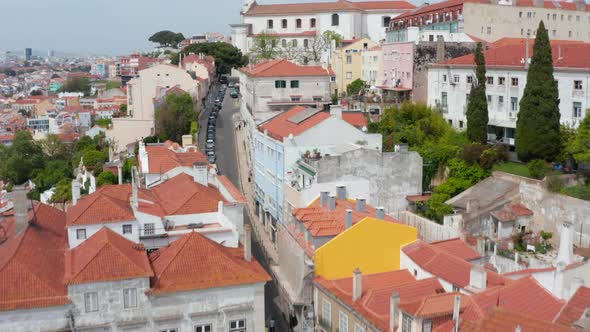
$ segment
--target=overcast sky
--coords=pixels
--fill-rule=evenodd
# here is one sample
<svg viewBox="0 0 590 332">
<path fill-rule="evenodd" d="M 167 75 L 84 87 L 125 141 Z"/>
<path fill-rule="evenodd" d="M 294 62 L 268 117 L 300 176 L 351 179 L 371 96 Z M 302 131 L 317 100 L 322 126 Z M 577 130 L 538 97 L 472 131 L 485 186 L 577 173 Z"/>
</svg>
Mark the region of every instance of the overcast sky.
<svg viewBox="0 0 590 332">
<path fill-rule="evenodd" d="M 185 36 L 212 31 L 217 31 L 226 34 L 230 33 L 229 23 L 238 23 L 242 0 L 0 0 L 0 50 L 8 50 L 21 51 L 26 47 L 44 51 L 51 49 L 64 52 L 102 54 L 123 54 L 138 50 L 149 50 L 152 44 L 147 41 L 150 35 L 159 30 L 170 30 L 182 32 Z M 258 3 L 287 3 L 295 0 L 259 0 Z M 296 2 L 313 2 L 313 0 L 297 0 Z"/>
</svg>

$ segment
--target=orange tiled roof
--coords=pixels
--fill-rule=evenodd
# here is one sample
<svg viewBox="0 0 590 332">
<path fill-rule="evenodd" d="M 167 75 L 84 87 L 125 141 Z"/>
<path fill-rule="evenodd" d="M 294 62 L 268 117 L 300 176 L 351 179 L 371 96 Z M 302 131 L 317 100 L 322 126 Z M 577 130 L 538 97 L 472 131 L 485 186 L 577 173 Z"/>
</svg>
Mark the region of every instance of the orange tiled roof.
<svg viewBox="0 0 590 332">
<path fill-rule="evenodd" d="M 368 126 L 368 122 L 366 118 L 361 112 L 356 112 L 358 111 L 351 112 L 343 111 L 342 114 L 342 119 L 348 123 L 359 129 L 361 129 Z"/>
<path fill-rule="evenodd" d="M 253 66 L 242 67 L 240 70 L 249 76 L 256 77 L 273 77 L 318 76 L 333 76 L 334 74 L 331 68 L 326 69 L 321 66 L 307 66 L 299 65 L 285 59 L 281 59 L 277 60 L 270 60 L 262 62 Z"/>
<path fill-rule="evenodd" d="M 218 189 L 212 186 L 205 186 L 195 182 L 192 176 L 182 173 L 151 189 L 152 194 L 166 215 L 174 215 L 191 214 L 218 211 L 218 201 L 227 202 Z"/>
<path fill-rule="evenodd" d="M 193 150 L 186 152 L 177 152 L 168 148 L 166 145 L 146 145 L 145 149 L 148 155 L 149 171 L 150 174 L 163 174 L 177 167 L 192 167 L 195 162 L 207 162 L 206 156 L 197 150 Z"/>
<path fill-rule="evenodd" d="M 0 311 L 23 309 L 61 305 L 69 303 L 66 286 L 62 283 L 64 272 L 64 254 L 67 247 L 67 237 L 65 229 L 65 213 L 45 204 L 36 204 L 33 222 L 20 234 L 15 237 L 10 238 L 0 246 Z"/>
<path fill-rule="evenodd" d="M 400 309 L 414 317 L 427 318 L 431 318 L 445 316 L 449 315 L 453 313 L 455 296 L 460 294 L 461 298 L 461 311 L 463 311 L 467 306 L 468 297 L 466 295 L 457 292 L 437 294 L 423 297 L 416 301 L 400 301 Z"/>
<path fill-rule="evenodd" d="M 559 314 L 555 321 L 556 323 L 561 324 L 567 326 L 572 326 L 577 320 L 581 319 L 583 314 L 588 307 L 590 307 L 590 288 L 582 286 L 576 292 L 569 300 Z"/>
<path fill-rule="evenodd" d="M 520 326 L 522 332 L 557 332 L 576 331 L 574 329 L 538 319 L 534 316 L 527 316 L 518 313 L 500 309 L 494 309 L 490 315 L 483 319 L 475 321 L 467 321 L 460 325 L 460 331 L 471 332 L 492 332 L 515 331 L 517 326 Z"/>
<path fill-rule="evenodd" d="M 333 211 L 329 211 L 327 206 L 320 206 L 320 200 L 317 199 L 307 207 L 295 209 L 291 212 L 297 221 L 301 222 L 306 229 L 315 237 L 320 236 L 334 236 L 339 234 L 345 230 L 346 209 L 352 209 L 352 219 L 353 225 L 367 217 L 375 217 L 376 209 L 367 203 L 365 207 L 365 212 L 356 211 L 356 200 L 336 200 L 336 206 Z M 397 222 L 398 221 L 386 214 L 385 221 Z"/>
<path fill-rule="evenodd" d="M 461 258 L 420 240 L 419 240 L 403 247 L 402 250 L 406 255 L 422 268 L 430 273 L 451 283 L 456 286 L 463 288 L 469 285 L 470 272 L 473 265 Z M 487 278 L 487 287 L 504 285 L 508 280 L 502 276 L 490 270 L 486 270 Z"/>
<path fill-rule="evenodd" d="M 239 285 L 265 282 L 271 279 L 259 263 L 253 259 L 250 263 L 243 258 L 243 248 L 234 249 L 225 247 L 211 240 L 196 232 L 192 231 L 168 246 L 160 249 L 149 256 L 156 276 L 152 277 L 152 293 L 156 294 Z"/>
<path fill-rule="evenodd" d="M 477 259 L 481 257 L 479 253 L 465 243 L 465 242 L 458 238 L 451 239 L 435 242 L 429 243 L 433 246 L 443 251 L 468 261 Z"/>
<path fill-rule="evenodd" d="M 403 10 L 415 8 L 411 3 L 404 1 L 373 1 L 353 2 L 345 0 L 339 0 L 332 2 L 297 3 L 285 4 L 276 4 L 260 5 L 256 3 L 244 14 L 248 16 L 267 15 L 299 14 L 306 13 L 314 13 L 330 11 L 359 11 L 382 10 Z"/>
<path fill-rule="evenodd" d="M 131 185 L 125 184 L 123 185 L 108 185 L 100 187 L 97 191 L 89 195 L 83 197 L 78 201 L 76 205 L 70 207 L 67 212 L 67 225 L 74 225 L 97 224 L 104 223 L 136 220 L 129 202 L 129 197 L 131 194 Z"/>
<path fill-rule="evenodd" d="M 315 126 L 321 122 L 329 118 L 330 114 L 326 112 L 319 112 L 298 123 L 291 121 L 290 119 L 300 113 L 308 109 L 308 107 L 302 106 L 295 106 L 285 112 L 281 113 L 260 125 L 258 129 L 262 132 L 267 131 L 268 135 L 280 141 L 292 134 L 293 136 L 297 136 L 309 129 Z"/>
<path fill-rule="evenodd" d="M 432 278 L 420 280 L 416 280 L 406 269 L 366 275 L 362 275 L 362 295 L 360 299 L 356 301 L 352 301 L 353 277 L 333 280 L 328 280 L 320 276 L 315 278 L 315 283 L 330 292 L 356 311 L 364 316 L 370 321 L 384 331 L 388 330 L 390 313 L 390 297 L 395 290 L 400 294 L 400 301 L 414 301 L 428 295 L 444 292 L 443 288 L 436 278 Z"/>
<path fill-rule="evenodd" d="M 78 246 L 66 253 L 66 260 L 64 281 L 69 284 L 75 284 L 95 282 L 100 282 L 153 276 L 149 261 L 143 246 L 137 244 L 116 233 L 108 228 L 104 227 Z"/>
<path fill-rule="evenodd" d="M 585 55 L 590 53 L 590 43 L 557 43 L 551 42 L 553 60 L 553 64 L 556 69 L 563 68 L 590 69 L 590 63 Z M 524 68 L 523 60 L 525 56 L 525 48 L 519 44 L 510 44 L 505 46 L 492 48 L 484 51 L 487 67 L 503 67 Z M 474 54 L 467 55 L 444 61 L 438 64 L 448 65 L 474 66 Z M 530 57 L 532 57 L 534 50 L 532 41 L 529 46 Z"/>
<path fill-rule="evenodd" d="M 219 181 L 223 186 L 230 194 L 237 203 L 241 203 L 245 204 L 247 201 L 244 195 L 240 191 L 231 181 L 227 176 L 223 175 L 222 175 L 217 176 L 217 177 Z"/>
</svg>

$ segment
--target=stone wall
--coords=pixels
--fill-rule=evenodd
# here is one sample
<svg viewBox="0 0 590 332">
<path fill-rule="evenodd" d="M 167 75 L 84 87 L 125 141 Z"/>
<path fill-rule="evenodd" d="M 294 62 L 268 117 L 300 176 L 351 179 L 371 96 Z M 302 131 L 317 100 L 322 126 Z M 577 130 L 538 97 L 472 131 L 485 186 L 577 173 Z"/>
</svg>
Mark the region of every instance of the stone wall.
<svg viewBox="0 0 590 332">
<path fill-rule="evenodd" d="M 368 198 L 368 203 L 376 207 L 380 206 L 385 207 L 386 213 L 390 214 L 399 211 L 406 210 L 408 205 L 406 196 L 420 194 L 422 190 L 422 180 L 423 164 L 422 157 L 416 152 L 390 152 L 384 153 L 366 149 L 360 149 L 337 156 L 325 156 L 317 163 L 313 165 L 317 171 L 317 183 L 332 182 L 344 179 L 352 176 L 369 180 L 370 194 Z"/>
</svg>

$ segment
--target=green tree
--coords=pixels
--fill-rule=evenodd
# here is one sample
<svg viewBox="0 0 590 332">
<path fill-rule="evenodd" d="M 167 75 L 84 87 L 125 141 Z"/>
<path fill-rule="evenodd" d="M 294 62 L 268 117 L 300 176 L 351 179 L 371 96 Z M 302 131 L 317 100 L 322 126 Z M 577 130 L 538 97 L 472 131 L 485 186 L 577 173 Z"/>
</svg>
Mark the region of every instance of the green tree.
<svg viewBox="0 0 590 332">
<path fill-rule="evenodd" d="M 94 170 L 94 168 L 103 163 L 108 159 L 108 155 L 104 152 L 99 150 L 95 150 L 90 149 L 83 151 L 83 156 L 84 166 L 89 170 Z"/>
<path fill-rule="evenodd" d="M 46 167 L 37 174 L 33 180 L 36 186 L 36 190 L 40 193 L 51 188 L 56 185 L 62 180 L 71 178 L 71 169 L 69 163 L 65 160 L 59 160 L 52 160 L 48 161 Z"/>
<path fill-rule="evenodd" d="M 335 41 L 336 46 L 340 44 L 343 38 L 341 35 L 333 31 L 329 31 L 329 30 L 320 35 L 316 35 L 311 41 L 307 50 L 306 55 L 307 59 L 316 62 L 320 62 L 322 54 L 329 50 L 333 41 Z"/>
<path fill-rule="evenodd" d="M 132 167 L 137 165 L 137 162 L 135 158 L 128 158 L 124 161 L 122 173 L 123 179 L 124 182 L 127 183 L 131 182 L 132 174 Z"/>
<path fill-rule="evenodd" d="M 62 179 L 57 185 L 51 200 L 52 203 L 62 203 L 64 207 L 67 201 L 71 200 L 72 195 L 71 186 L 71 180 L 66 179 Z"/>
<path fill-rule="evenodd" d="M 43 95 L 43 91 L 39 89 L 37 89 L 33 90 L 30 94 L 32 96 L 41 96 Z"/>
<path fill-rule="evenodd" d="M 81 92 L 86 96 L 90 96 L 91 88 L 89 79 L 84 77 L 71 77 L 67 79 L 64 85 L 60 90 L 64 92 Z"/>
<path fill-rule="evenodd" d="M 347 85 L 347 95 L 350 96 L 357 95 L 363 91 L 364 91 L 366 84 L 366 82 L 361 79 L 357 79 Z"/>
<path fill-rule="evenodd" d="M 168 30 L 164 30 L 154 33 L 148 40 L 151 42 L 159 44 L 159 47 L 170 47 L 177 48 L 180 43 L 185 39 L 184 35 L 181 33 L 176 33 Z"/>
<path fill-rule="evenodd" d="M 533 50 L 533 54 L 527 74 L 527 81 L 522 100 L 520 102 L 520 110 L 518 114 L 516 130 L 516 149 L 518 158 L 524 161 L 529 161 L 535 159 L 543 159 L 552 162 L 560 153 L 561 148 L 560 127 L 559 99 L 557 83 L 553 75 L 552 53 L 547 31 L 542 20 L 538 27 Z"/>
<path fill-rule="evenodd" d="M 572 152 L 575 160 L 579 163 L 581 162 L 586 163 L 590 162 L 590 109 L 587 109 L 585 117 L 578 128 L 577 132 L 574 137 L 571 146 L 567 148 Z"/>
<path fill-rule="evenodd" d="M 476 74 L 476 79 L 471 88 L 469 102 L 468 102 L 466 115 L 467 119 L 467 135 L 470 141 L 482 144 L 487 144 L 487 127 L 489 119 L 488 116 L 488 107 L 486 93 L 486 75 L 485 60 L 482 48 L 482 44 L 478 42 L 475 52 Z"/>
<path fill-rule="evenodd" d="M 40 145 L 34 141 L 30 132 L 26 131 L 17 131 L 12 146 L 3 150 L 3 155 L 0 164 L 0 178 L 6 182 L 10 182 L 14 184 L 21 184 L 34 177 L 36 173 L 43 169 L 45 165 L 45 156 Z"/>
<path fill-rule="evenodd" d="M 250 59 L 255 61 L 269 59 L 274 59 L 280 56 L 282 52 L 279 43 L 279 38 L 275 35 L 268 33 L 264 32 L 257 35 L 254 39 L 254 44 L 250 51 Z"/>
<path fill-rule="evenodd" d="M 214 43 L 201 43 L 189 45 L 180 52 L 183 56 L 183 57 L 191 53 L 196 54 L 202 53 L 211 56 L 215 59 L 215 65 L 218 74 L 229 74 L 232 68 L 239 68 L 245 66 L 248 62 L 248 58 L 242 54 L 239 49 L 230 44 L 221 42 L 216 42 Z M 179 61 L 179 54 L 171 55 L 172 64 L 177 65 Z"/>
<path fill-rule="evenodd" d="M 161 107 L 156 110 L 156 134 L 163 140 L 167 140 L 169 139 L 176 142 L 182 142 L 182 135 L 188 134 L 190 131 L 190 123 L 195 120 L 196 116 L 193 99 L 190 95 L 186 93 L 181 94 L 169 94 Z"/>
<path fill-rule="evenodd" d="M 111 184 L 117 184 L 118 182 L 118 178 L 111 172 L 108 171 L 104 171 L 99 174 L 97 182 L 97 185 L 100 186 Z"/>
</svg>

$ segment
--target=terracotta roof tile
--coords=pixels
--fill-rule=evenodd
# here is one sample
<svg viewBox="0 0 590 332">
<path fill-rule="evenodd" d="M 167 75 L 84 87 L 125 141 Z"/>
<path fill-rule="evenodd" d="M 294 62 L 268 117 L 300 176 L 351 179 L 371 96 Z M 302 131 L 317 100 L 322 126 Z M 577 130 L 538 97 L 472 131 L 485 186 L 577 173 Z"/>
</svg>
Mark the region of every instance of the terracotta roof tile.
<svg viewBox="0 0 590 332">
<path fill-rule="evenodd" d="M 577 290 L 564 307 L 559 314 L 555 321 L 556 323 L 567 326 L 572 326 L 577 320 L 581 319 L 586 309 L 590 307 L 590 288 L 582 286 Z"/>
<path fill-rule="evenodd" d="M 150 255 L 155 275 L 152 279 L 152 288 L 151 293 L 156 294 L 240 285 L 265 282 L 271 279 L 259 263 L 253 259 L 249 262 L 243 259 L 243 248 L 232 249 L 224 247 L 196 232 L 192 231 L 168 246 L 160 249 Z"/>
<path fill-rule="evenodd" d="M 234 200 L 238 203 L 240 203 L 245 204 L 247 201 L 244 195 L 240 191 L 231 181 L 228 177 L 224 175 L 219 175 L 221 176 L 217 176 L 217 177 L 219 181 L 222 185 L 230 194 Z"/>
<path fill-rule="evenodd" d="M 65 213 L 54 208 L 43 204 L 36 204 L 35 218 L 22 233 L 9 239 L 0 246 L 0 311 L 63 305 L 70 302 L 67 296 L 67 287 L 63 284 L 64 266 L 64 254 L 67 247 L 67 237 L 65 229 Z"/>
<path fill-rule="evenodd" d="M 469 261 L 477 259 L 481 257 L 481 255 L 471 247 L 466 244 L 465 242 L 458 238 L 451 239 L 435 242 L 429 243 L 434 247 L 448 253 L 465 260 Z"/>
<path fill-rule="evenodd" d="M 280 114 L 263 123 L 259 126 L 259 130 L 263 132 L 266 130 L 270 136 L 280 141 L 292 134 L 293 136 L 297 136 L 330 117 L 330 113 L 319 111 L 313 115 L 298 123 L 291 120 L 294 117 L 307 110 L 312 110 L 314 109 L 303 106 L 296 106 Z"/>
<path fill-rule="evenodd" d="M 343 111 L 342 114 L 342 119 L 348 123 L 359 129 L 365 128 L 368 126 L 368 122 L 365 116 L 360 112 L 351 112 Z"/>
<path fill-rule="evenodd" d="M 149 169 L 148 173 L 153 174 L 163 174 L 177 167 L 192 167 L 195 162 L 207 162 L 206 156 L 202 153 L 196 150 L 191 150 L 187 152 L 178 152 L 171 149 L 164 145 L 147 145 L 145 147 L 148 157 Z"/>
<path fill-rule="evenodd" d="M 494 309 L 490 315 L 483 319 L 475 321 L 467 321 L 461 324 L 460 331 L 471 332 L 493 332 L 516 331 L 516 327 L 520 325 L 520 331 L 525 332 L 555 332 L 576 331 L 573 329 L 538 319 L 534 316 L 523 315 L 518 313 L 500 309 Z"/>
<path fill-rule="evenodd" d="M 67 225 L 74 225 L 97 224 L 112 222 L 129 221 L 136 219 L 129 203 L 129 197 L 131 194 L 131 185 L 125 185 L 108 185 L 100 187 L 97 191 L 89 195 L 83 197 L 78 201 L 76 205 L 70 207 L 67 212 Z"/>
<path fill-rule="evenodd" d="M 75 248 L 66 253 L 66 260 L 64 281 L 68 284 L 74 284 L 109 281 L 153 276 L 146 252 L 142 245 L 137 244 L 116 233 L 108 228 L 104 227 Z"/>
<path fill-rule="evenodd" d="M 417 280 L 406 270 L 397 270 L 382 273 L 363 275 L 362 280 L 363 289 L 361 298 L 356 301 L 352 301 L 352 277 L 333 280 L 328 280 L 322 277 L 316 277 L 315 283 L 330 292 L 384 331 L 388 329 L 389 324 L 390 302 L 390 298 L 395 290 L 399 293 L 401 301 L 413 301 L 428 295 L 444 292 L 443 288 L 436 278 Z"/>
<path fill-rule="evenodd" d="M 333 76 L 334 74 L 331 68 L 326 69 L 321 66 L 306 66 L 298 65 L 288 60 L 282 59 L 278 60 L 270 60 L 262 62 L 253 66 L 242 67 L 240 70 L 249 76 L 256 77 L 286 77 L 309 76 Z"/>
<path fill-rule="evenodd" d="M 314 13 L 330 11 L 354 11 L 377 10 L 405 10 L 415 8 L 415 6 L 408 2 L 404 1 L 374 1 L 354 2 L 342 0 L 331 2 L 294 3 L 288 4 L 276 4 L 260 5 L 256 3 L 244 14 L 248 16 L 263 15 L 278 15 L 285 14 Z"/>
<path fill-rule="evenodd" d="M 405 312 L 415 317 L 426 318 L 431 318 L 449 315 L 453 313 L 455 296 L 460 294 L 461 298 L 461 312 L 468 306 L 468 298 L 466 295 L 456 292 L 451 293 L 437 294 L 434 295 L 426 296 L 416 301 L 400 301 L 400 309 Z"/>
</svg>

